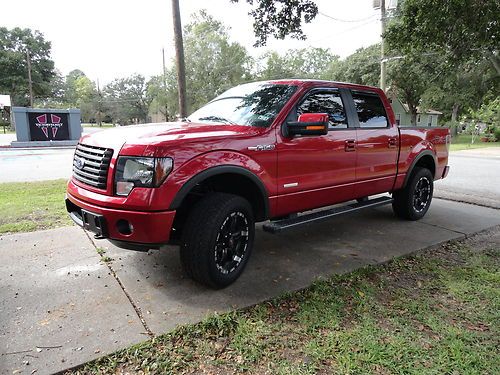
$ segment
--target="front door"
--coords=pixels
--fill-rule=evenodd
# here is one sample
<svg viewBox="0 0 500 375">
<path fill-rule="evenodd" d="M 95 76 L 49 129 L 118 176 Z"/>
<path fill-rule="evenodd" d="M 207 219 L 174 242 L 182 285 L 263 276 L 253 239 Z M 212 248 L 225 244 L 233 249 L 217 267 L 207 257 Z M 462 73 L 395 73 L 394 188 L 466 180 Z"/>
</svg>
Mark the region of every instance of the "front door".
<svg viewBox="0 0 500 375">
<path fill-rule="evenodd" d="M 278 166 L 278 192 L 277 215 L 284 215 L 340 202 L 350 198 L 354 193 L 356 157 L 356 131 L 351 116 L 347 115 L 345 104 L 347 97 L 343 90 L 328 88 L 315 88 L 308 92 L 287 117 L 287 121 L 296 121 L 299 115 L 305 113 L 327 113 L 329 117 L 329 130 L 327 135 L 321 136 L 298 136 L 291 138 L 284 137 L 279 127 L 277 136 Z"/>
</svg>

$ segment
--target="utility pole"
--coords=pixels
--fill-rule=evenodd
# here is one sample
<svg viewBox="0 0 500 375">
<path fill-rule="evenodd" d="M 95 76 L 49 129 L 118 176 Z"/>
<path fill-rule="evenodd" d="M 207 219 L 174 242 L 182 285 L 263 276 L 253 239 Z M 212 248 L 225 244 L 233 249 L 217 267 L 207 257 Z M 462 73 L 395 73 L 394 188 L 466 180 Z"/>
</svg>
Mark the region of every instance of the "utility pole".
<svg viewBox="0 0 500 375">
<path fill-rule="evenodd" d="M 99 127 L 102 127 L 102 121 L 101 117 L 102 111 L 102 97 L 100 89 L 99 79 L 97 77 L 97 91 L 98 95 L 97 104 L 97 109 L 96 120 Z"/>
<path fill-rule="evenodd" d="M 164 48 L 162 48 L 163 68 L 163 82 L 165 98 L 165 121 L 168 122 L 168 112 L 167 93 L 167 85 L 166 72 L 165 57 L 165 53 Z"/>
<path fill-rule="evenodd" d="M 384 37 L 386 21 L 386 11 L 385 0 L 380 0 L 381 18 L 381 25 L 382 33 L 381 48 L 380 83 L 380 87 L 385 93 L 386 89 L 386 71 L 385 48 L 385 39 Z"/>
<path fill-rule="evenodd" d="M 172 10 L 174 30 L 174 35 L 176 55 L 177 78 L 178 84 L 178 92 L 179 110 L 179 114 L 181 118 L 185 118 L 187 116 L 186 99 L 186 87 L 185 68 L 184 53 L 182 31 L 180 12 L 179 5 L 179 0 L 172 0 Z"/>
<path fill-rule="evenodd" d="M 33 107 L 33 88 L 32 84 L 31 65 L 31 60 L 29 50 L 28 48 L 26 51 L 27 62 L 28 72 L 29 96 L 30 96 L 30 107 Z"/>
</svg>

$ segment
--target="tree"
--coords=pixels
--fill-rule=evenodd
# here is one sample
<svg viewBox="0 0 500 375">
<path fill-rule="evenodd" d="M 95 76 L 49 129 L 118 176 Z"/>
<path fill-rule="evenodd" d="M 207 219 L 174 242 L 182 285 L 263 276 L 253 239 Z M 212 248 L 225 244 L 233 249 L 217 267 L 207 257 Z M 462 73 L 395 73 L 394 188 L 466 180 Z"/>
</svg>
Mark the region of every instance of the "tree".
<svg viewBox="0 0 500 375">
<path fill-rule="evenodd" d="M 287 36 L 303 40 L 306 38 L 302 30 L 302 22 L 310 23 L 318 13 L 318 8 L 314 1 L 308 0 L 247 0 L 245 1 L 253 7 L 249 14 L 254 20 L 254 33 L 257 39 L 254 46 L 261 46 L 265 45 L 269 36 L 273 36 L 279 39 L 283 39 Z M 230 0 L 234 3 L 238 3 L 240 0 Z"/>
<path fill-rule="evenodd" d="M 289 50 L 283 57 L 274 51 L 270 52 L 263 56 L 263 65 L 257 74 L 260 79 L 301 78 L 327 79 L 329 75 L 330 67 L 334 64 L 338 62 L 339 57 L 332 54 L 329 49 L 319 48 L 306 48 L 302 49 L 297 49 Z"/>
<path fill-rule="evenodd" d="M 251 71 L 252 61 L 245 48 L 238 43 L 230 41 L 227 28 L 204 11 L 193 16 L 193 21 L 184 26 L 184 45 L 186 61 L 186 79 L 189 96 L 187 101 L 188 107 L 188 112 L 192 112 L 229 88 L 252 79 Z M 175 71 L 171 70 L 167 75 L 167 97 L 171 98 L 171 92 L 176 90 Z M 172 102 L 168 106 L 172 115 L 178 112 L 178 103 Z"/>
<path fill-rule="evenodd" d="M 82 122 L 93 122 L 96 120 L 97 110 L 97 92 L 95 83 L 88 78 L 82 70 L 75 69 L 69 73 L 65 78 L 64 89 L 64 101 L 67 106 L 79 108 L 81 111 Z"/>
<path fill-rule="evenodd" d="M 169 106 L 171 103 L 175 101 L 175 94 L 174 90 L 167 91 L 167 88 L 165 84 L 163 74 L 158 76 L 154 76 L 148 81 L 147 86 L 147 95 L 150 100 L 149 114 L 155 113 L 160 114 L 167 121 L 174 119 L 175 112 L 173 114 Z M 176 78 L 171 76 L 170 80 L 171 82 Z"/>
<path fill-rule="evenodd" d="M 433 52 L 450 56 L 449 62 L 458 64 L 467 61 L 472 57 L 479 59 L 488 59 L 496 70 L 497 74 L 500 74 L 500 59 L 499 55 L 500 31 L 500 2 L 496 0 L 448 0 L 444 1 L 428 0 L 405 0 L 399 10 L 399 16 L 388 26 L 385 36 L 391 46 L 400 50 L 405 53 L 412 51 L 423 53 Z"/>
<path fill-rule="evenodd" d="M 488 101 L 497 96 L 500 89 L 500 76 L 497 75 L 495 70 L 487 60 L 478 60 L 474 58 L 458 65 L 454 70 L 447 66 L 447 62 L 433 56 L 437 71 L 445 72 L 435 79 L 429 82 L 429 86 L 422 98 L 422 103 L 424 107 L 438 108 L 445 113 L 445 116 L 449 118 L 454 122 L 458 120 L 460 113 L 466 112 L 479 108 L 484 101 Z"/>
<path fill-rule="evenodd" d="M 489 128 L 497 134 L 500 132 L 500 97 L 496 97 L 496 98 L 486 103 L 482 104 L 480 108 L 476 111 L 469 111 L 469 117 L 480 121 L 488 125 Z"/>
<path fill-rule="evenodd" d="M 148 116 L 149 106 L 151 102 L 151 98 L 147 94 L 147 86 L 144 76 L 137 74 L 126 78 L 116 79 L 104 87 L 104 96 L 106 104 L 108 105 L 114 121 L 117 122 L 127 124 L 143 122 L 148 122 Z"/>
<path fill-rule="evenodd" d="M 419 107 L 422 95 L 423 95 L 432 79 L 433 70 L 427 58 L 417 55 L 408 55 L 401 59 L 391 61 L 388 65 L 388 76 L 391 87 L 402 101 L 408 105 L 411 118 L 411 125 L 417 126 L 417 108 Z"/>
<path fill-rule="evenodd" d="M 330 65 L 329 78 L 335 80 L 349 82 L 366 85 L 377 86 L 379 81 L 380 73 L 380 44 L 376 44 L 365 48 L 360 48 L 354 53 L 338 63 Z"/>
<path fill-rule="evenodd" d="M 10 94 L 14 105 L 26 106 L 29 102 L 29 89 L 27 59 L 26 52 L 29 51 L 31 64 L 31 70 L 34 96 L 42 98 L 50 96 L 51 92 L 50 84 L 55 75 L 54 64 L 50 57 L 51 47 L 51 43 L 45 40 L 43 36 L 40 32 L 27 29 L 15 28 L 11 30 L 4 27 L 0 27 L 0 92 Z"/>
</svg>

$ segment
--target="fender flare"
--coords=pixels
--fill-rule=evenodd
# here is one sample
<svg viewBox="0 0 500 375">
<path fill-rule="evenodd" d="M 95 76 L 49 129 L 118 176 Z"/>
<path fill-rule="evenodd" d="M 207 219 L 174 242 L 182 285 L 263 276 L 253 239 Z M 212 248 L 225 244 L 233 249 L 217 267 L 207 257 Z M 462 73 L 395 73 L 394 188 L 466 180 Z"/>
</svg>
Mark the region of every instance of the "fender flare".
<svg viewBox="0 0 500 375">
<path fill-rule="evenodd" d="M 406 186 L 411 175 L 416 165 L 421 158 L 428 155 L 431 156 L 434 162 L 435 171 L 433 176 L 435 179 L 435 174 L 437 170 L 437 165 L 436 158 L 433 152 L 432 151 L 427 149 L 419 153 L 414 159 L 412 163 L 408 169 L 405 177 L 404 182 L 402 187 L 406 187 Z"/>
<path fill-rule="evenodd" d="M 259 177 L 249 170 L 239 166 L 226 165 L 222 166 L 217 166 L 209 168 L 197 174 L 187 181 L 176 194 L 169 207 L 170 210 L 177 210 L 181 205 L 184 199 L 196 185 L 209 178 L 218 175 L 229 173 L 238 174 L 248 178 L 259 188 L 264 204 L 264 212 L 265 218 L 269 218 L 269 195 L 263 183 L 259 178 Z"/>
</svg>

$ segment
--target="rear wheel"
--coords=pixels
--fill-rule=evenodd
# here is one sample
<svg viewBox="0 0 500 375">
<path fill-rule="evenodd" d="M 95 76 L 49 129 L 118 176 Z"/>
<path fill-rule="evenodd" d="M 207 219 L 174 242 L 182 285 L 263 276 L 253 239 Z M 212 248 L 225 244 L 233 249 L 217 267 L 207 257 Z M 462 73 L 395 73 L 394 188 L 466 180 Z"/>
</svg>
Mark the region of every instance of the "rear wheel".
<svg viewBox="0 0 500 375">
<path fill-rule="evenodd" d="M 394 213 L 399 217 L 408 220 L 419 220 L 425 215 L 429 208 L 433 194 L 433 174 L 426 168 L 416 167 L 411 176 L 405 188 L 402 189 L 393 193 L 393 203 L 392 205 Z"/>
<path fill-rule="evenodd" d="M 189 276 L 201 283 L 216 289 L 225 287 L 234 282 L 241 274 L 250 256 L 253 244 L 255 229 L 252 209 L 248 201 L 241 197 L 235 195 L 223 193 L 211 193 L 198 202 L 189 214 L 185 224 L 180 252 L 182 265 Z"/>
</svg>

